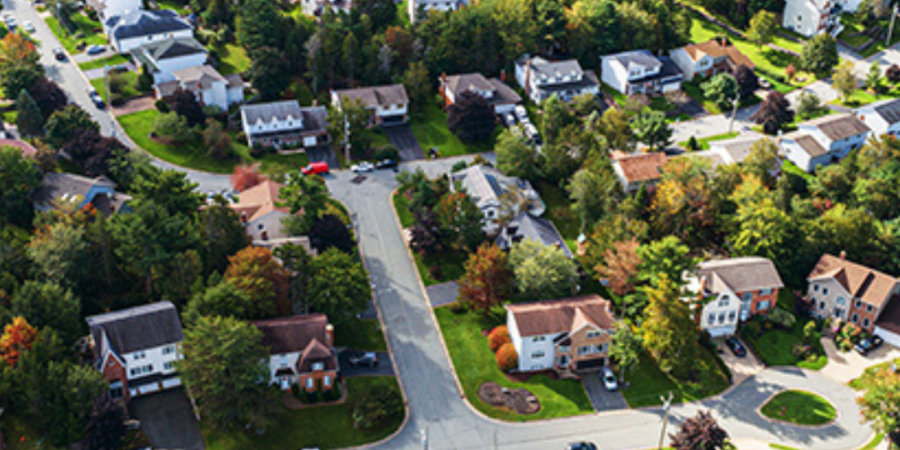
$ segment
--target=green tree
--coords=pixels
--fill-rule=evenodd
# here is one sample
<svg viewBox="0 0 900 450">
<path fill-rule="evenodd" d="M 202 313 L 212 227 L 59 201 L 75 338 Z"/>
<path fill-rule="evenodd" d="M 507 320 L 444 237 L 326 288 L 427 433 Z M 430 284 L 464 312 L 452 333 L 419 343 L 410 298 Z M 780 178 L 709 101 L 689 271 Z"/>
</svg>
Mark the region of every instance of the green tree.
<svg viewBox="0 0 900 450">
<path fill-rule="evenodd" d="M 884 80 L 880 65 L 877 60 L 871 64 L 869 71 L 867 74 L 865 84 L 867 89 L 876 94 L 881 93 L 883 89 L 883 84 Z"/>
<path fill-rule="evenodd" d="M 536 180 L 540 174 L 539 167 L 539 155 L 525 140 L 522 136 L 514 133 L 509 129 L 506 129 L 501 132 L 495 145 L 495 150 L 497 161 L 497 168 L 504 173 L 510 176 L 530 180 Z"/>
<path fill-rule="evenodd" d="M 582 228 L 586 229 L 607 214 L 614 211 L 621 192 L 618 182 L 611 170 L 594 171 L 587 169 L 581 169 L 574 174 L 567 186 L 569 197 L 572 202 L 572 210 L 581 220 Z"/>
<path fill-rule="evenodd" d="M 0 86 L 7 95 L 17 96 L 22 90 L 26 90 L 34 86 L 44 75 L 44 71 L 43 66 L 36 62 L 27 61 L 6 61 L 0 64 Z"/>
<path fill-rule="evenodd" d="M 799 118 L 807 120 L 819 115 L 821 112 L 825 111 L 820 98 L 814 92 L 802 92 L 799 97 L 796 113 Z"/>
<path fill-rule="evenodd" d="M 313 265 L 314 259 L 306 250 L 303 246 L 291 243 L 288 243 L 275 249 L 274 254 L 281 260 L 284 267 L 290 275 L 290 287 L 292 303 L 292 311 L 296 314 L 309 314 L 308 301 L 309 287 L 314 274 Z"/>
<path fill-rule="evenodd" d="M 749 27 L 746 33 L 746 37 L 758 47 L 771 43 L 779 27 L 775 14 L 765 10 L 760 10 L 751 18 Z"/>
<path fill-rule="evenodd" d="M 38 230 L 28 247 L 27 253 L 41 279 L 68 288 L 78 290 L 89 278 L 90 258 L 91 258 L 89 246 L 85 236 L 86 232 L 84 228 L 76 224 L 60 222 Z"/>
<path fill-rule="evenodd" d="M 202 197 L 195 190 L 198 185 L 190 180 L 185 172 L 174 170 L 162 170 L 158 171 L 146 172 L 137 179 L 134 188 L 137 197 L 144 201 L 151 201 L 158 206 L 162 207 L 170 216 L 180 215 L 193 218 L 203 202 Z"/>
<path fill-rule="evenodd" d="M 863 416 L 879 432 L 888 435 L 888 449 L 893 448 L 892 439 L 900 430 L 900 402 L 895 401 L 900 395 L 900 377 L 885 368 L 877 371 L 866 388 L 863 395 L 857 399 Z"/>
<path fill-rule="evenodd" d="M 204 263 L 205 273 L 218 272 L 223 272 L 228 264 L 227 258 L 249 245 L 249 239 L 236 211 L 224 204 L 214 204 L 202 209 L 198 214 L 197 224 L 199 229 L 201 242 L 201 255 Z"/>
<path fill-rule="evenodd" d="M 174 112 L 162 114 L 153 119 L 152 128 L 153 133 L 175 144 L 180 144 L 191 140 L 193 136 L 193 132 L 188 125 L 185 117 L 181 116 Z"/>
<path fill-rule="evenodd" d="M 484 241 L 483 222 L 483 214 L 478 208 L 472 198 L 464 191 L 449 193 L 442 198 L 436 210 L 441 227 L 444 231 L 447 238 L 460 247 L 471 251 Z"/>
<path fill-rule="evenodd" d="M 65 289 L 54 283 L 33 281 L 25 281 L 12 297 L 12 310 L 15 315 L 24 317 L 30 324 L 38 328 L 49 327 L 57 331 L 65 344 L 69 345 L 82 335 L 81 305 L 80 300 L 73 295 L 71 291 Z"/>
<path fill-rule="evenodd" d="M 549 99 L 545 100 L 541 103 L 542 112 L 541 121 L 541 133 L 543 141 L 549 145 L 557 144 L 563 132 L 564 128 L 572 122 L 573 118 L 569 110 L 568 105 L 557 96 L 553 95 Z"/>
<path fill-rule="evenodd" d="M 208 149 L 209 156 L 219 159 L 229 159 L 235 156 L 235 154 L 231 138 L 227 133 L 223 124 L 219 121 L 209 117 L 206 121 L 206 127 L 202 132 L 203 143 Z"/>
<path fill-rule="evenodd" d="M 375 30 L 380 30 L 393 23 L 397 15 L 397 4 L 392 0 L 362 0 L 354 4 L 360 14 L 368 15 L 371 20 L 372 25 Z"/>
<path fill-rule="evenodd" d="M 289 65 L 284 56 L 283 51 L 278 48 L 267 46 L 257 48 L 253 54 L 253 60 L 250 69 L 250 79 L 254 88 L 258 91 L 263 100 L 273 100 L 278 99 L 282 91 L 286 88 L 290 81 L 291 74 Z"/>
<path fill-rule="evenodd" d="M 16 116 L 16 124 L 20 133 L 24 137 L 33 137 L 42 135 L 44 132 L 44 119 L 38 106 L 31 96 L 26 90 L 21 90 L 16 103 L 17 118 Z"/>
<path fill-rule="evenodd" d="M 530 240 L 524 240 L 512 246 L 509 257 L 509 262 L 513 270 L 516 286 L 522 297 L 533 299 L 550 299 L 570 296 L 578 281 L 577 268 L 561 249 L 555 246 L 549 246 Z"/>
<path fill-rule="evenodd" d="M 567 31 L 566 28 L 566 12 L 561 2 L 554 0 L 542 0 L 537 2 L 536 9 L 536 15 L 538 30 L 538 41 L 546 54 L 553 55 L 561 46 L 565 41 Z"/>
<path fill-rule="evenodd" d="M 658 111 L 645 111 L 636 117 L 632 124 L 636 139 L 646 144 L 650 147 L 650 151 L 654 151 L 658 146 L 665 147 L 670 144 L 673 131 L 668 125 L 666 121 L 665 113 Z"/>
<path fill-rule="evenodd" d="M 844 61 L 839 65 L 832 78 L 832 88 L 839 93 L 843 102 L 846 103 L 851 95 L 857 88 L 857 80 L 853 72 L 854 70 L 854 64 L 850 61 Z"/>
<path fill-rule="evenodd" d="M 792 233 L 792 222 L 790 217 L 784 212 L 776 207 L 773 197 L 764 186 L 759 178 L 754 175 L 748 175 L 732 195 L 731 200 L 738 205 L 734 218 L 735 230 L 730 236 L 730 240 L 737 254 L 748 256 L 758 255 L 766 257 L 772 260 L 780 260 L 784 253 L 784 249 Z"/>
<path fill-rule="evenodd" d="M 298 174 L 290 176 L 287 183 L 281 188 L 279 195 L 284 202 L 285 206 L 289 207 L 292 215 L 303 213 L 298 217 L 288 219 L 286 224 L 291 234 L 298 235 L 305 235 L 325 211 L 329 200 L 329 195 L 325 183 L 318 177 L 302 176 Z"/>
<path fill-rule="evenodd" d="M 616 150 L 629 151 L 633 148 L 633 131 L 626 113 L 616 108 L 609 108 L 599 117 L 593 114 L 587 119 L 588 129 L 605 137 L 609 147 Z"/>
<path fill-rule="evenodd" d="M 691 270 L 696 266 L 697 260 L 689 255 L 691 249 L 674 236 L 667 236 L 662 239 L 638 247 L 637 253 L 641 261 L 637 278 L 659 288 L 664 279 L 671 286 L 679 287 L 684 285 L 682 274 Z"/>
<path fill-rule="evenodd" d="M 282 17 L 274 3 L 263 0 L 247 0 L 240 5 L 239 14 L 240 20 L 237 21 L 237 38 L 249 51 L 251 58 L 255 57 L 255 52 L 262 47 L 280 48 L 283 44 L 282 40 L 284 35 L 279 33 L 282 22 Z"/>
<path fill-rule="evenodd" d="M 714 76 L 707 81 L 701 84 L 705 97 L 713 101 L 721 108 L 726 108 L 731 105 L 731 102 L 735 100 L 739 87 L 737 82 L 732 75 L 725 73 L 721 73 Z"/>
<path fill-rule="evenodd" d="M 354 155 L 364 155 L 371 145 L 371 132 L 368 128 L 372 115 L 358 99 L 350 99 L 344 96 L 338 106 L 332 105 L 328 112 L 328 131 L 332 139 L 335 149 L 341 149 L 347 142 L 347 125 L 349 125 L 349 144 Z"/>
<path fill-rule="evenodd" d="M 616 364 L 620 370 L 619 381 L 624 381 L 627 370 L 636 366 L 643 350 L 643 342 L 641 336 L 632 329 L 631 325 L 623 321 L 621 321 L 616 324 L 615 332 L 609 350 L 610 357 L 616 361 Z"/>
<path fill-rule="evenodd" d="M 808 41 L 801 54 L 800 65 L 802 69 L 813 73 L 819 78 L 823 78 L 829 75 L 839 62 L 839 58 L 837 50 L 837 43 L 830 33 L 821 33 Z"/>
<path fill-rule="evenodd" d="M 493 308 L 500 305 L 507 299 L 511 285 L 511 274 L 508 264 L 507 254 L 498 246 L 492 243 L 484 243 L 478 247 L 477 252 L 470 254 L 464 266 L 466 272 L 459 281 L 459 292 L 457 301 L 471 309 L 486 314 Z"/>
<path fill-rule="evenodd" d="M 30 225 L 32 214 L 31 193 L 40 186 L 42 175 L 32 160 L 24 156 L 18 148 L 8 146 L 0 147 L 0 222 L 14 224 L 24 227 Z"/>
<path fill-rule="evenodd" d="M 779 153 L 779 146 L 771 139 L 765 138 L 757 141 L 752 144 L 749 153 L 742 164 L 745 173 L 751 174 L 770 185 L 774 182 L 773 177 L 773 173 L 778 173 L 782 163 Z"/>
<path fill-rule="evenodd" d="M 231 317 L 243 320 L 254 319 L 249 313 L 253 309 L 252 298 L 244 291 L 228 280 L 222 280 L 217 283 L 196 294 L 191 298 L 183 312 L 184 322 L 190 327 L 197 323 L 202 316 L 212 316 Z"/>
<path fill-rule="evenodd" d="M 327 315 L 329 320 L 337 325 L 348 325 L 359 314 L 366 310 L 371 299 L 371 288 L 365 269 L 351 256 L 334 249 L 330 249 L 315 259 L 312 265 L 314 274 L 309 283 L 309 303 L 313 310 Z"/>
<path fill-rule="evenodd" d="M 176 366 L 182 380 L 189 389 L 206 423 L 215 429 L 225 431 L 232 429 L 263 429 L 272 423 L 274 408 L 277 403 L 276 392 L 260 381 L 269 379 L 268 352 L 262 344 L 262 332 L 251 324 L 229 317 L 200 317 L 192 327 L 185 330 L 185 338 L 182 344 L 183 359 L 177 361 Z"/>
<path fill-rule="evenodd" d="M 59 148 L 71 140 L 77 131 L 91 130 L 99 132 L 99 125 L 92 119 L 90 115 L 78 106 L 74 104 L 70 104 L 61 110 L 54 112 L 47 120 L 46 125 L 47 131 L 46 142 L 55 148 Z"/>
<path fill-rule="evenodd" d="M 429 101 L 433 99 L 432 83 L 430 79 L 428 71 L 422 61 L 410 63 L 408 68 L 403 74 L 401 81 L 405 88 L 410 101 L 410 106 L 413 112 L 421 115 L 427 106 Z"/>
<path fill-rule="evenodd" d="M 692 318 L 688 304 L 681 300 L 678 287 L 663 273 L 654 286 L 644 287 L 648 302 L 641 328 L 644 345 L 656 361 L 662 371 L 680 378 L 688 373 L 693 363 L 697 345 L 697 327 Z"/>
</svg>

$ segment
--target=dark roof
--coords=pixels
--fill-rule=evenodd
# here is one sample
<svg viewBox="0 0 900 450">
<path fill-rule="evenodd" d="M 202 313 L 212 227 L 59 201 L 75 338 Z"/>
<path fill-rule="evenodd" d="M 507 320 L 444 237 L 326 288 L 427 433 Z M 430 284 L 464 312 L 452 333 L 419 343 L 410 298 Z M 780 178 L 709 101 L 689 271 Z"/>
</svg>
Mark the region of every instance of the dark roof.
<svg viewBox="0 0 900 450">
<path fill-rule="evenodd" d="M 887 330 L 893 333 L 900 334 L 900 295 L 894 294 L 887 303 L 887 305 L 878 318 L 875 324 L 876 326 Z"/>
<path fill-rule="evenodd" d="M 264 122 L 270 122 L 274 119 L 281 121 L 286 120 L 289 116 L 297 119 L 302 116 L 302 108 L 297 100 L 282 101 L 249 105 L 245 105 L 241 107 L 241 113 L 249 123 L 254 123 L 260 120 Z"/>
<path fill-rule="evenodd" d="M 373 108 L 380 106 L 402 104 L 407 104 L 409 101 L 405 88 L 402 84 L 395 84 L 391 85 L 367 87 L 353 89 L 337 90 L 333 92 L 339 98 L 343 98 L 358 99 L 366 108 Z"/>
<path fill-rule="evenodd" d="M 198 42 L 193 38 L 180 38 L 176 39 L 169 39 L 146 44 L 132 50 L 131 52 L 139 61 L 152 64 L 156 61 L 160 61 L 183 56 L 203 53 L 204 54 L 208 53 L 206 49 Z"/>
<path fill-rule="evenodd" d="M 658 58 L 661 65 L 659 73 L 650 75 L 637 79 L 629 80 L 629 83 L 640 83 L 655 80 L 660 80 L 671 79 L 671 81 L 679 80 L 683 79 L 683 73 L 673 61 L 668 57 L 663 56 Z"/>
<path fill-rule="evenodd" d="M 111 30 L 111 35 L 117 39 L 122 39 L 152 35 L 193 29 L 189 22 L 179 17 L 175 12 L 168 10 L 151 11 L 147 10 L 136 10 L 119 16 L 115 16 L 107 20 L 107 25 Z"/>
<path fill-rule="evenodd" d="M 893 99 L 873 107 L 874 111 L 890 124 L 900 122 L 900 99 Z"/>
<path fill-rule="evenodd" d="M 808 121 L 801 125 L 814 126 L 821 130 L 824 135 L 833 141 L 836 141 L 868 132 L 870 129 L 853 114 L 844 114 L 840 115 L 830 115 Z"/>
<path fill-rule="evenodd" d="M 595 73 L 591 69 L 583 72 L 581 80 L 550 84 L 543 84 L 538 87 L 539 90 L 550 92 L 556 92 L 589 87 L 599 86 L 599 82 Z"/>
<path fill-rule="evenodd" d="M 317 340 L 322 343 L 328 343 L 328 336 L 326 328 L 328 324 L 327 317 L 323 314 L 312 314 L 308 315 L 298 315 L 252 322 L 263 333 L 263 345 L 269 349 L 271 355 L 301 352 L 313 341 Z"/>
<path fill-rule="evenodd" d="M 181 342 L 184 338 L 182 327 L 178 314 L 173 304 L 167 301 L 162 301 L 136 307 L 100 315 L 90 316 L 85 318 L 91 330 L 91 335 L 98 350 L 103 343 L 104 334 L 112 350 L 120 356 L 129 353 Z"/>
<path fill-rule="evenodd" d="M 468 90 L 487 91 L 493 91 L 493 96 L 487 100 L 489 104 L 521 103 L 521 98 L 515 91 L 500 80 L 496 78 L 489 79 L 478 73 L 466 74 L 447 76 L 444 83 L 447 89 L 457 95 Z"/>
<path fill-rule="evenodd" d="M 578 61 L 574 59 L 555 61 L 550 61 L 538 56 L 530 58 L 526 54 L 517 60 L 517 64 L 524 66 L 530 59 L 531 65 L 531 70 L 535 75 L 537 80 L 540 80 L 541 76 L 545 76 L 552 79 L 558 76 L 562 76 L 576 74 L 581 74 L 584 72 Z"/>
<path fill-rule="evenodd" d="M 521 213 L 512 220 L 509 225 L 502 229 L 497 238 L 497 243 L 502 249 L 507 250 L 515 243 L 525 239 L 531 240 L 545 245 L 558 247 L 571 259 L 573 255 L 567 244 L 551 221 L 533 215 L 526 211 Z"/>
<path fill-rule="evenodd" d="M 630 70 L 630 66 L 637 66 L 645 68 L 651 68 L 660 67 L 663 65 L 662 61 L 655 56 L 648 50 L 634 50 L 606 56 L 619 63 L 627 70 Z"/>
<path fill-rule="evenodd" d="M 44 176 L 40 187 L 34 192 L 32 197 L 33 201 L 39 204 L 48 205 L 59 198 L 69 198 L 77 196 L 85 197 L 92 187 L 99 186 L 114 188 L 115 184 L 106 177 L 89 178 L 81 175 L 67 173 L 51 172 L 47 172 Z"/>
</svg>

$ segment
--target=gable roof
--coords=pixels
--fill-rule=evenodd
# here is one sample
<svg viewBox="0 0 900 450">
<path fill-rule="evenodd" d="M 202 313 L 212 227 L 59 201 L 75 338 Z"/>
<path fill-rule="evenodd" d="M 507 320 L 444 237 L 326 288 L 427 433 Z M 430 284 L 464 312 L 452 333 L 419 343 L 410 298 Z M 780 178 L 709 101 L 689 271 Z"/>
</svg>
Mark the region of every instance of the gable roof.
<svg viewBox="0 0 900 450">
<path fill-rule="evenodd" d="M 651 68 L 662 68 L 663 62 L 661 61 L 648 50 L 632 50 L 610 55 L 606 55 L 605 58 L 609 58 L 623 66 L 626 70 L 630 70 L 632 67 Z"/>
<path fill-rule="evenodd" d="M 366 87 L 354 89 L 336 90 L 333 92 L 339 98 L 357 99 L 367 108 L 374 108 L 380 106 L 403 104 L 408 104 L 409 100 L 405 88 L 402 84 L 393 84 L 391 85 Z"/>
<path fill-rule="evenodd" d="M 613 163 L 618 165 L 628 183 L 654 180 L 661 178 L 661 169 L 668 162 L 668 157 L 662 152 L 656 152 L 644 154 L 622 156 L 613 160 Z"/>
<path fill-rule="evenodd" d="M 706 288 L 713 292 L 720 292 L 725 287 L 736 293 L 748 292 L 766 289 L 782 288 L 784 285 L 772 261 L 764 257 L 751 256 L 708 261 L 698 264 L 697 275 L 701 280 L 706 279 Z"/>
<path fill-rule="evenodd" d="M 879 315 L 877 320 L 875 323 L 876 326 L 897 334 L 900 334 L 900 295 L 896 294 L 891 297 L 884 309 Z"/>
<path fill-rule="evenodd" d="M 48 172 L 44 176 L 40 187 L 34 191 L 32 198 L 35 202 L 41 204 L 49 204 L 59 198 L 69 199 L 75 197 L 85 197 L 91 189 L 96 186 L 107 187 L 114 190 L 115 185 L 112 181 L 103 176 L 95 178 L 91 178 L 76 174 L 56 172 Z"/>
<path fill-rule="evenodd" d="M 111 30 L 110 34 L 116 39 L 126 39 L 193 29 L 189 22 L 179 17 L 175 12 L 168 10 L 151 11 L 147 10 L 138 10 L 128 12 L 122 15 L 112 17 L 107 20 L 107 25 Z"/>
<path fill-rule="evenodd" d="M 325 314 L 296 315 L 252 322 L 263 334 L 263 345 L 267 347 L 271 355 L 301 352 L 305 350 L 315 339 L 324 344 L 330 342 L 327 332 L 328 320 Z"/>
<path fill-rule="evenodd" d="M 16 139 L 8 139 L 4 138 L 0 140 L 0 147 L 13 147 L 19 149 L 24 157 L 32 158 L 36 155 L 37 151 L 31 144 L 25 141 L 20 140 Z"/>
<path fill-rule="evenodd" d="M 254 123 L 260 120 L 264 122 L 270 122 L 274 119 L 281 121 L 285 120 L 290 116 L 294 118 L 300 118 L 302 114 L 302 110 L 297 100 L 286 100 L 281 101 L 257 104 L 245 105 L 241 107 L 241 113 L 249 123 Z"/>
<path fill-rule="evenodd" d="M 203 90 L 209 89 L 215 83 L 228 83 L 228 81 L 217 71 L 212 67 L 208 65 L 203 65 L 199 66 L 194 66 L 179 70 L 173 72 L 173 76 L 181 83 L 185 85 L 190 89 Z"/>
<path fill-rule="evenodd" d="M 527 54 L 518 59 L 517 64 L 524 66 L 530 61 L 531 63 L 531 70 L 538 78 L 542 75 L 551 78 L 561 75 L 580 74 L 584 72 L 577 59 L 571 59 L 555 61 L 548 60 L 539 56 L 529 58 Z"/>
<path fill-rule="evenodd" d="M 178 343 L 184 339 L 181 323 L 177 312 L 173 304 L 167 301 L 163 301 L 104 314 L 86 317 L 98 355 L 102 355 L 102 351 L 108 349 L 97 349 L 104 341 L 104 334 L 110 349 L 120 356 L 137 351 Z"/>
<path fill-rule="evenodd" d="M 749 68 L 753 69 L 756 65 L 736 47 L 727 41 L 724 44 L 717 39 L 713 39 L 705 42 L 687 45 L 683 48 L 693 60 L 698 62 L 705 54 L 715 59 L 726 57 L 736 66 L 743 65 Z"/>
<path fill-rule="evenodd" d="M 279 211 L 285 214 L 290 214 L 290 208 L 278 204 L 282 202 L 279 196 L 280 189 L 284 186 L 281 184 L 270 180 L 266 180 L 256 185 L 247 189 L 239 194 L 237 203 L 229 204 L 229 207 L 236 211 L 239 215 L 244 214 L 246 221 L 253 221 L 273 211 Z"/>
<path fill-rule="evenodd" d="M 562 333 L 570 333 L 575 331 L 586 323 L 601 329 L 612 329 L 615 323 L 615 318 L 611 310 L 611 302 L 596 295 L 583 296 L 527 303 L 510 304 L 506 306 L 508 313 L 513 315 L 520 335 L 524 337 Z"/>
<path fill-rule="evenodd" d="M 829 140 L 836 141 L 868 132 L 871 129 L 861 121 L 853 114 L 841 114 L 839 115 L 830 115 L 822 117 L 805 122 L 799 125 L 812 126 L 818 128 Z"/>
<path fill-rule="evenodd" d="M 871 106 L 875 113 L 879 115 L 889 124 L 894 124 L 900 122 L 900 99 L 891 99 Z"/>
<path fill-rule="evenodd" d="M 469 74 L 464 74 L 448 76 L 443 80 L 444 87 L 455 95 L 459 95 L 464 92 L 469 90 L 480 91 L 489 91 L 493 92 L 493 96 L 487 99 L 489 104 L 504 103 L 517 103 L 521 102 L 521 98 L 515 91 L 500 80 L 496 78 L 488 79 L 479 73 L 473 73 Z"/>
<path fill-rule="evenodd" d="M 188 38 L 183 38 L 169 39 L 148 43 L 134 49 L 131 52 L 140 62 L 149 64 L 158 70 L 156 66 L 156 62 L 189 55 L 200 54 L 207 54 L 208 52 L 203 46 L 192 37 Z"/>
<path fill-rule="evenodd" d="M 731 158 L 734 163 L 741 163 L 750 153 L 752 146 L 758 141 L 763 138 L 756 136 L 750 138 L 742 137 L 726 140 L 709 142 L 710 148 L 720 148 Z"/>
<path fill-rule="evenodd" d="M 881 272 L 830 254 L 823 254 L 809 275 L 808 280 L 834 279 L 852 296 L 880 308 L 885 303 L 898 281 L 897 279 Z"/>
<path fill-rule="evenodd" d="M 452 173 L 450 178 L 454 182 L 459 181 L 465 189 L 467 194 L 471 196 L 475 201 L 479 208 L 483 207 L 487 203 L 498 201 L 503 194 L 505 192 L 500 179 L 506 177 L 497 170 L 483 165 L 474 165 Z"/>
<path fill-rule="evenodd" d="M 555 246 L 561 249 L 565 255 L 571 259 L 574 256 L 563 238 L 553 223 L 549 220 L 535 216 L 527 211 L 523 211 L 512 220 L 507 226 L 503 227 L 497 237 L 497 242 L 500 247 L 505 250 L 511 248 L 513 244 L 525 239 L 531 240 L 549 246 Z"/>
<path fill-rule="evenodd" d="M 793 132 L 783 136 L 784 139 L 791 139 L 805 152 L 812 157 L 820 156 L 828 153 L 828 150 L 823 147 L 819 142 L 810 135 L 797 132 Z"/>
</svg>

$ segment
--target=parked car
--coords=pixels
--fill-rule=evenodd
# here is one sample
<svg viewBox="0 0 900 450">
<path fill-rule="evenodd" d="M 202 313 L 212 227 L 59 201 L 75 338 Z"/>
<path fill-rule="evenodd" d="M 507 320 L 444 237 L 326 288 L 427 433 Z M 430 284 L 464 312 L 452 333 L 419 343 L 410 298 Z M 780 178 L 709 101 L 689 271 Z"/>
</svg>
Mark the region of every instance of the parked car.
<svg viewBox="0 0 900 450">
<path fill-rule="evenodd" d="M 520 105 L 516 105 L 514 110 L 516 118 L 521 122 L 530 122 L 530 120 L 527 114 L 527 112 L 524 106 Z"/>
<path fill-rule="evenodd" d="M 95 89 L 88 90 L 88 95 L 91 100 L 98 109 L 102 109 L 106 106 L 104 101 L 102 97 L 98 94 Z"/>
<path fill-rule="evenodd" d="M 86 51 L 88 55 L 94 55 L 102 53 L 106 51 L 106 47 L 104 46 L 98 45 L 94 44 L 96 45 L 90 45 L 87 49 Z"/>
<path fill-rule="evenodd" d="M 34 33 L 36 29 L 31 21 L 24 21 L 22 26 L 24 30 L 30 33 Z"/>
<path fill-rule="evenodd" d="M 593 443 L 589 442 L 584 442 L 580 442 L 570 443 L 566 445 L 565 450 L 597 450 L 597 446 Z"/>
<path fill-rule="evenodd" d="M 355 367 L 362 366 L 369 366 L 373 367 L 378 365 L 378 358 L 376 353 L 372 352 L 364 352 L 362 353 L 358 353 L 350 356 L 348 360 L 351 365 Z"/>
<path fill-rule="evenodd" d="M 367 162 L 361 162 L 363 163 L 356 164 L 351 166 L 351 171 L 357 173 L 366 172 L 370 172 L 374 170 L 374 164 Z"/>
<path fill-rule="evenodd" d="M 882 346 L 883 343 L 883 339 L 876 335 L 871 336 L 873 337 L 863 339 L 854 347 L 857 352 L 862 355 L 865 355 L 874 350 Z"/>
<path fill-rule="evenodd" d="M 501 115 L 501 117 L 506 127 L 511 127 L 515 125 L 516 123 L 516 119 L 515 115 L 511 112 L 506 112 Z"/>
<path fill-rule="evenodd" d="M 64 51 L 61 47 L 58 47 L 53 49 L 53 53 L 56 60 L 59 61 L 63 61 L 66 59 L 66 55 Z"/>
<path fill-rule="evenodd" d="M 14 31 L 18 24 L 15 18 L 13 17 L 9 17 L 5 22 L 7 26 L 9 29 Z"/>
<path fill-rule="evenodd" d="M 313 162 L 308 165 L 302 168 L 301 171 L 304 175 L 321 175 L 330 173 L 330 168 L 326 162 Z"/>
<path fill-rule="evenodd" d="M 726 340 L 726 344 L 735 356 L 740 357 L 745 357 L 747 352 L 746 348 L 737 338 L 732 336 Z"/>
<path fill-rule="evenodd" d="M 612 370 L 608 367 L 603 367 L 600 374 L 602 380 L 605 388 L 609 391 L 614 391 L 618 388 L 617 384 L 617 380 Z"/>
<path fill-rule="evenodd" d="M 397 161 L 396 161 L 392 159 L 384 159 L 384 160 L 376 162 L 375 164 L 375 168 L 377 169 L 381 169 L 396 168 L 398 165 Z"/>
</svg>

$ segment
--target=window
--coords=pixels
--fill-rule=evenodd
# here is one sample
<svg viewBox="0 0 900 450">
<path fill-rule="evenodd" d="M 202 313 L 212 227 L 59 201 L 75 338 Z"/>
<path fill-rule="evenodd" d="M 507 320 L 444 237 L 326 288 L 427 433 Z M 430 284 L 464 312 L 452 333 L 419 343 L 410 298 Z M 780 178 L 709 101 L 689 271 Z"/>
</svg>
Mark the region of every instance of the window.
<svg viewBox="0 0 900 450">
<path fill-rule="evenodd" d="M 122 381 L 118 380 L 111 383 L 109 393 L 110 397 L 114 399 L 121 398 L 124 394 Z"/>
<path fill-rule="evenodd" d="M 600 337 L 603 335 L 602 331 L 597 330 L 595 331 L 591 331 L 587 332 L 586 337 L 589 339 Z"/>
<path fill-rule="evenodd" d="M 736 318 L 736 313 L 735 311 L 731 311 L 728 315 L 728 321 L 730 322 L 734 322 Z"/>
<path fill-rule="evenodd" d="M 715 313 L 710 313 L 708 317 L 708 323 L 711 325 L 715 323 Z"/>
<path fill-rule="evenodd" d="M 173 370 L 174 370 L 174 363 L 172 362 L 165 362 L 164 365 L 164 370 L 168 371 Z"/>
<path fill-rule="evenodd" d="M 590 354 L 595 352 L 596 348 L 596 346 L 592 346 L 588 345 L 589 346 L 580 346 L 578 349 L 578 355 L 585 355 Z"/>
<path fill-rule="evenodd" d="M 320 362 L 316 362 L 312 364 L 312 370 L 315 371 L 319 371 L 324 370 L 324 363 Z"/>
<path fill-rule="evenodd" d="M 281 354 L 279 362 L 280 367 L 286 367 L 288 363 L 287 360 L 287 356 Z"/>
<path fill-rule="evenodd" d="M 746 292 L 741 295 L 742 301 L 747 302 L 748 302 L 752 301 L 753 297 L 753 293 L 751 292 Z"/>
<path fill-rule="evenodd" d="M 719 323 L 722 324 L 725 322 L 726 315 L 724 314 L 726 313 L 720 313 L 718 319 L 719 317 Z"/>
<path fill-rule="evenodd" d="M 852 321 L 855 325 L 858 321 L 858 317 L 859 318 L 857 314 L 855 312 L 851 317 L 851 323 Z"/>
<path fill-rule="evenodd" d="M 537 336 L 532 339 L 533 342 L 541 342 L 545 341 L 546 337 L 544 336 Z"/>
<path fill-rule="evenodd" d="M 840 296 L 838 296 L 836 300 L 836 304 L 841 305 L 846 305 L 846 300 L 844 297 Z"/>
<path fill-rule="evenodd" d="M 855 306 L 855 308 L 860 309 L 862 308 L 862 304 L 861 300 L 857 299 L 856 299 L 854 304 Z"/>
<path fill-rule="evenodd" d="M 826 305 L 824 301 L 821 301 L 819 304 L 819 308 L 820 310 L 824 310 L 826 307 Z"/>
<path fill-rule="evenodd" d="M 866 304 L 866 312 L 868 313 L 872 313 L 874 309 L 873 305 L 869 304 Z"/>
<path fill-rule="evenodd" d="M 258 230 L 263 230 L 265 228 L 264 224 L 258 224 Z"/>
<path fill-rule="evenodd" d="M 864 318 L 863 322 L 863 326 L 864 328 L 868 328 L 870 324 L 870 322 L 869 318 Z"/>
<path fill-rule="evenodd" d="M 331 377 L 329 376 L 325 376 L 323 379 L 323 386 L 330 387 L 331 385 Z"/>
<path fill-rule="evenodd" d="M 146 357 L 146 353 L 143 351 L 139 352 L 135 352 L 133 358 L 134 360 L 138 360 L 142 359 Z"/>
<path fill-rule="evenodd" d="M 163 348 L 162 353 L 163 355 L 167 355 L 175 352 L 177 347 L 173 344 L 167 346 Z"/>
<path fill-rule="evenodd" d="M 727 295 L 723 295 L 725 296 L 720 297 L 718 304 L 719 307 L 727 307 L 731 298 Z"/>
<path fill-rule="evenodd" d="M 814 284 L 813 286 L 813 290 L 816 292 L 820 291 L 819 290 L 819 286 L 818 284 Z"/>
<path fill-rule="evenodd" d="M 531 358 L 534 359 L 542 358 L 545 356 L 545 352 L 543 351 L 536 351 L 538 352 L 534 352 L 531 354 Z"/>
<path fill-rule="evenodd" d="M 822 290 L 823 295 L 828 295 L 829 291 L 827 287 L 823 287 Z"/>
<path fill-rule="evenodd" d="M 766 288 L 768 289 L 764 289 L 760 290 L 759 295 L 771 295 L 774 291 L 774 289 L 770 288 Z"/>
<path fill-rule="evenodd" d="M 312 377 L 306 379 L 306 387 L 307 389 L 311 389 L 315 387 L 314 386 L 315 381 Z"/>
<path fill-rule="evenodd" d="M 763 301 L 759 302 L 757 307 L 757 311 L 764 311 L 769 309 L 770 307 L 770 301 Z"/>
</svg>

